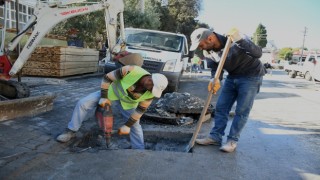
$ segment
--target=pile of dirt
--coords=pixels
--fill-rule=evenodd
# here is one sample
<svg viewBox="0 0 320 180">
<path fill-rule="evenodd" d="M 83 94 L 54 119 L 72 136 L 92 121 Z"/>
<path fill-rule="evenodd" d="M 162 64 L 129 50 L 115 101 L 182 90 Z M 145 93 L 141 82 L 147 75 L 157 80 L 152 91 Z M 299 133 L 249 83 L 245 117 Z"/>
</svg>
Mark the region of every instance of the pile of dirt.
<svg viewBox="0 0 320 180">
<path fill-rule="evenodd" d="M 203 99 L 192 95 L 188 93 L 180 93 L 174 92 L 165 94 L 163 98 L 161 98 L 155 103 L 150 106 L 147 111 L 142 117 L 143 120 L 149 120 L 165 124 L 180 125 L 186 125 L 194 123 L 198 120 L 205 103 Z M 206 114 L 211 114 L 214 110 L 213 106 L 210 104 Z"/>
</svg>

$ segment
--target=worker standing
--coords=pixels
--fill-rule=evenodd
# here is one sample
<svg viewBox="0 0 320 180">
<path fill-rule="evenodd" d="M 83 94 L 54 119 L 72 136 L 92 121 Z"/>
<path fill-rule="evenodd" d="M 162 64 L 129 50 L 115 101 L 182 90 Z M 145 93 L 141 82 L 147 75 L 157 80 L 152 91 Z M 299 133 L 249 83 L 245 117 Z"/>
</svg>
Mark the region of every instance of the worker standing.
<svg viewBox="0 0 320 180">
<path fill-rule="evenodd" d="M 192 59 L 191 58 L 192 64 L 192 71 L 196 72 L 194 73 L 198 73 L 198 72 L 200 69 L 200 65 L 201 61 L 200 56 L 199 58 L 197 54 L 196 53 Z"/>
<path fill-rule="evenodd" d="M 263 77 L 266 72 L 263 65 L 259 59 L 262 55 L 262 49 L 254 44 L 252 41 L 245 37 L 241 37 L 237 29 L 234 28 L 229 31 L 228 35 L 231 39 L 233 43 L 230 49 L 223 67 L 228 73 L 228 74 L 217 101 L 214 120 L 214 125 L 208 137 L 203 139 L 196 139 L 196 143 L 202 145 L 221 145 L 223 136 L 225 135 L 225 130 L 227 125 L 229 112 L 236 101 L 236 107 L 235 114 L 227 139 L 227 143 L 220 147 L 220 150 L 226 152 L 232 152 L 236 149 L 240 134 L 247 122 L 249 114 L 253 105 L 254 100 L 260 89 Z M 217 57 L 214 60 L 216 64 L 214 71 L 217 67 L 221 56 L 227 40 L 227 37 L 221 35 L 206 28 L 200 28 L 193 31 L 191 38 L 192 44 L 189 51 L 193 51 L 198 48 L 204 51 L 204 54 L 212 54 Z M 213 85 L 214 80 L 211 79 L 208 86 L 209 92 L 217 93 L 220 88 L 220 82 L 219 80 Z"/>
<path fill-rule="evenodd" d="M 126 118 L 126 123 L 118 129 L 118 134 L 123 135 L 130 134 L 131 147 L 134 149 L 144 149 L 143 131 L 139 122 L 140 118 L 148 108 L 154 98 L 154 97 L 159 98 L 169 82 L 164 75 L 156 73 L 151 74 L 139 66 L 131 65 L 126 65 L 107 74 L 103 78 L 101 85 L 101 92 L 95 92 L 83 99 L 79 101 L 73 113 L 72 119 L 71 119 L 65 132 L 58 136 L 57 139 L 60 142 L 66 142 L 76 136 L 76 131 L 78 131 L 85 117 L 90 109 L 94 109 L 98 104 L 102 107 L 107 106 L 105 105 L 113 106 L 119 110 L 123 118 Z M 127 62 L 133 59 L 143 61 L 141 55 L 133 53 L 119 59 L 119 62 Z"/>
</svg>

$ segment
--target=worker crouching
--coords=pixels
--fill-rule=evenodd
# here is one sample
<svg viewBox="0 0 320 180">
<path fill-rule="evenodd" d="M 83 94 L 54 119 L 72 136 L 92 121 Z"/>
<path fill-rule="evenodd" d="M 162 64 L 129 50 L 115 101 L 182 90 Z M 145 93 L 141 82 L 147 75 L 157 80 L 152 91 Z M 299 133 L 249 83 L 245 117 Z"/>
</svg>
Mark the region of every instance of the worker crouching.
<svg viewBox="0 0 320 180">
<path fill-rule="evenodd" d="M 130 136 L 131 145 L 132 149 L 144 149 L 144 141 L 142 128 L 139 121 L 141 117 L 150 105 L 153 99 L 161 97 L 163 90 L 168 86 L 168 80 L 164 75 L 156 73 L 151 74 L 139 66 L 135 65 L 126 65 L 105 75 L 104 76 L 101 85 L 101 92 L 97 92 L 90 94 L 91 96 L 90 101 L 96 102 L 101 107 L 108 106 L 112 106 L 120 111 L 120 113 L 125 120 L 125 124 L 118 129 L 118 133 L 121 135 L 125 135 L 129 134 Z M 75 137 L 75 133 L 80 128 L 81 124 L 84 119 L 83 112 L 87 113 L 88 109 L 94 109 L 97 105 L 89 105 L 91 108 L 85 107 L 85 102 L 79 105 L 80 101 L 74 111 L 74 118 L 69 122 L 67 131 L 57 137 L 57 140 L 61 142 L 67 142 L 73 137 Z M 131 58 L 143 60 L 140 54 L 129 54 L 119 60 L 121 62 L 128 62 Z M 82 118 L 76 118 L 80 114 Z M 84 102 L 87 100 L 81 100 Z"/>
</svg>

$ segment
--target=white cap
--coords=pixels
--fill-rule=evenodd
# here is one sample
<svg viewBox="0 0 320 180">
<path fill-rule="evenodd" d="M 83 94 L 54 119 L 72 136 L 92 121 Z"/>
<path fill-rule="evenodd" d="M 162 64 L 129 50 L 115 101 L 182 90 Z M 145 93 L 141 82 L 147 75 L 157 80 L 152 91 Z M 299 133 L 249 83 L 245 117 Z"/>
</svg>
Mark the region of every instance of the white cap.
<svg viewBox="0 0 320 180">
<path fill-rule="evenodd" d="M 152 75 L 152 80 L 154 85 L 152 91 L 152 93 L 155 97 L 160 98 L 163 91 L 167 87 L 168 83 L 168 81 L 166 77 L 163 74 L 155 73 L 153 74 Z"/>
<path fill-rule="evenodd" d="M 197 49 L 200 42 L 200 41 L 206 39 L 211 33 L 212 35 L 212 31 L 208 30 L 210 29 L 203 28 L 199 28 L 195 30 L 194 30 L 191 35 L 190 37 L 191 39 L 191 44 L 190 51 L 193 51 Z"/>
</svg>

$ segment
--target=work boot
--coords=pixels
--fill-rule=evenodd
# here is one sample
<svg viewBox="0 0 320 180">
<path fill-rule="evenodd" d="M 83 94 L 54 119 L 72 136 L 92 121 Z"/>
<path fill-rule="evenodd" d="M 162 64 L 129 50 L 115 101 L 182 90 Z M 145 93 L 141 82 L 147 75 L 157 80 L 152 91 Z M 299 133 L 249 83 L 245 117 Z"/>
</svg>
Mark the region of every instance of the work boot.
<svg viewBox="0 0 320 180">
<path fill-rule="evenodd" d="M 72 138 L 76 137 L 76 132 L 73 131 L 67 128 L 64 132 L 57 137 L 56 140 L 63 143 L 70 141 Z"/>
<path fill-rule="evenodd" d="M 221 151 L 230 153 L 234 151 L 235 150 L 237 146 L 237 142 L 233 141 L 227 141 L 227 143 L 221 147 L 220 148 Z"/>
<path fill-rule="evenodd" d="M 213 138 L 206 137 L 208 138 L 200 139 L 196 139 L 196 141 L 195 142 L 200 145 L 221 145 L 221 143 L 217 141 L 212 139 Z"/>
</svg>

